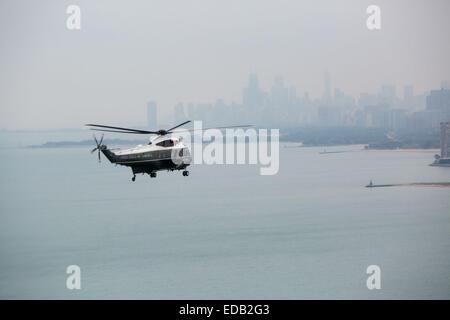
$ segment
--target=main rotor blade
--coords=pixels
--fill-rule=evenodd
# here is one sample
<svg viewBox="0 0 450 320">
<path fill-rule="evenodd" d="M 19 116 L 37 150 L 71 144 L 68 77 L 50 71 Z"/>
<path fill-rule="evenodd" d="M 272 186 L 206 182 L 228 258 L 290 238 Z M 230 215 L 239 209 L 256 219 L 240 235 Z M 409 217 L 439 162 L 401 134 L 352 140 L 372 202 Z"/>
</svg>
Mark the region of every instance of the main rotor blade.
<svg viewBox="0 0 450 320">
<path fill-rule="evenodd" d="M 188 121 L 186 121 L 174 127 L 167 130 L 167 132 L 171 132 L 170 131 L 175 129 L 181 126 L 191 122 L 189 119 Z"/>
<path fill-rule="evenodd" d="M 99 131 L 107 132 L 120 133 L 137 134 L 158 134 L 158 132 L 148 131 L 139 132 L 137 131 L 126 131 L 114 130 L 100 129 L 94 128 L 90 128 L 90 130 Z"/>
<path fill-rule="evenodd" d="M 85 124 L 85 126 L 102 128 L 113 129 L 127 131 L 140 133 L 145 134 L 143 133 L 150 134 L 154 134 L 157 132 L 153 131 L 149 131 L 137 129 L 128 128 L 120 127 L 108 126 L 104 125 L 92 124 Z M 93 129 L 92 127 L 91 129 Z"/>
<path fill-rule="evenodd" d="M 244 128 L 253 127 L 253 125 L 235 125 L 237 126 L 232 126 L 214 127 L 198 129 L 186 129 L 184 130 L 190 132 L 197 131 L 201 131 L 213 129 L 220 129 L 237 128 Z"/>
</svg>

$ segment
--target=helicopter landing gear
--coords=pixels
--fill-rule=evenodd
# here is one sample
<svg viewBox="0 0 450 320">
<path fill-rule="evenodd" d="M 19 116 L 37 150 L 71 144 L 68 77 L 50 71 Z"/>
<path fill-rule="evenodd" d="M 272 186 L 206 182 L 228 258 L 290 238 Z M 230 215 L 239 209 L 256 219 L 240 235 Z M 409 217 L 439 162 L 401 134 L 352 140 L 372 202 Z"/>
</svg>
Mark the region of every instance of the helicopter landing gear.
<svg viewBox="0 0 450 320">
<path fill-rule="evenodd" d="M 134 182 L 136 178 L 136 174 L 135 176 L 134 174 L 131 180 Z"/>
<path fill-rule="evenodd" d="M 150 175 L 151 178 L 156 178 L 157 175 L 156 172 L 151 172 Z"/>
<path fill-rule="evenodd" d="M 186 170 L 182 172 L 183 176 L 189 176 L 189 171 Z"/>
</svg>

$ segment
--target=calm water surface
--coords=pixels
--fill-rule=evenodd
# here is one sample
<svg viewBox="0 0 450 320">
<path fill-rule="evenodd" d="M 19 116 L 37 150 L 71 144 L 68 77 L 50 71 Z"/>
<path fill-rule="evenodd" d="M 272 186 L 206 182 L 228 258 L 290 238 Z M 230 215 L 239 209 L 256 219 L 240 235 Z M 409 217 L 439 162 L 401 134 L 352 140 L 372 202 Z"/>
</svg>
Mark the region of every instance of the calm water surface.
<svg viewBox="0 0 450 320">
<path fill-rule="evenodd" d="M 4 133 L 0 134 L 0 298 L 150 298 L 154 299 L 255 298 L 269 299 L 332 298 L 450 298 L 450 188 L 416 187 L 364 188 L 371 178 L 375 183 L 394 183 L 450 181 L 450 168 L 429 167 L 434 151 L 360 151 L 360 146 L 333 147 L 326 150 L 351 150 L 355 152 L 319 155 L 323 148 L 280 148 L 280 172 L 274 176 L 260 176 L 258 166 L 192 166 L 189 178 L 182 177 L 181 173 L 160 173 L 157 179 L 141 176 L 132 184 L 130 169 L 123 167 L 115 167 L 105 160 L 100 164 L 85 148 L 29 149 L 26 145 L 60 140 L 89 139 L 88 133 L 54 133 Z M 82 289 L 77 291 L 66 290 L 66 267 L 72 264 L 80 265 L 82 272 Z M 373 264 L 380 265 L 382 272 L 382 289 L 370 291 L 366 288 L 366 267 Z"/>
</svg>

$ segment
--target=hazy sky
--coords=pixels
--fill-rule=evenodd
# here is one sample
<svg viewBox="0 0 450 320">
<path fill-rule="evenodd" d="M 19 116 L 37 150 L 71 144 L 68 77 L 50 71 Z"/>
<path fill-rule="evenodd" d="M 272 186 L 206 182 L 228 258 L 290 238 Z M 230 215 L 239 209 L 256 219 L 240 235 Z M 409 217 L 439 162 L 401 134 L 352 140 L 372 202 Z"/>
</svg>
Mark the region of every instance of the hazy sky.
<svg viewBox="0 0 450 320">
<path fill-rule="evenodd" d="M 78 127 L 87 122 L 118 124 L 145 124 L 145 103 L 150 99 L 158 101 L 160 123 L 171 116 L 174 104 L 178 102 L 212 102 L 221 97 L 227 102 L 241 101 L 241 91 L 250 72 L 258 73 L 262 86 L 269 87 L 277 74 L 283 76 L 286 83 L 296 86 L 299 94 L 307 91 L 314 97 L 323 93 L 323 74 L 326 69 L 330 72 L 333 85 L 355 96 L 363 91 L 375 92 L 382 83 L 395 84 L 400 95 L 405 84 L 413 84 L 416 92 L 439 87 L 441 80 L 450 78 L 450 0 L 370 0 L 315 1 L 285 0 L 168 0 L 120 1 L 102 0 L 42 1 L 0 0 L 0 128 L 18 129 Z M 381 6 L 382 30 L 370 32 L 366 27 L 366 9 L 371 3 Z M 81 7 L 81 31 L 69 31 L 66 27 L 66 7 L 75 3 Z"/>
</svg>

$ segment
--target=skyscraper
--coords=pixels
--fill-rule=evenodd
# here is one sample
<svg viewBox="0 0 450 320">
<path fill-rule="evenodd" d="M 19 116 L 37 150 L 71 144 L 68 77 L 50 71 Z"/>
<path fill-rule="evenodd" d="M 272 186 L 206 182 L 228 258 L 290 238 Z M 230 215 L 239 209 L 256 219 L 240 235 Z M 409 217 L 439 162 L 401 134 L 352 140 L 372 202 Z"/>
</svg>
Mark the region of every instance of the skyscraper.
<svg viewBox="0 0 450 320">
<path fill-rule="evenodd" d="M 288 89 L 284 86 L 284 82 L 282 77 L 281 76 L 277 76 L 271 89 L 271 101 L 274 107 L 284 107 L 288 105 L 289 97 L 289 93 Z"/>
<path fill-rule="evenodd" d="M 152 130 L 156 130 L 158 129 L 157 124 L 157 105 L 155 101 L 149 101 L 147 104 L 147 127 Z"/>
<path fill-rule="evenodd" d="M 440 138 L 441 154 L 441 158 L 450 158 L 450 122 L 442 122 L 440 125 L 441 133 Z"/>
<path fill-rule="evenodd" d="M 443 89 L 437 90 L 431 90 L 430 94 L 426 97 L 426 107 L 428 110 L 432 110 L 449 113 L 450 115 L 450 90 L 441 88 Z"/>
<path fill-rule="evenodd" d="M 409 109 L 410 109 L 413 107 L 414 101 L 414 96 L 413 87 L 412 85 L 408 85 L 404 87 L 403 100 L 404 106 Z"/>
<path fill-rule="evenodd" d="M 250 74 L 249 77 L 248 81 L 248 85 L 247 87 L 243 89 L 243 103 L 245 106 L 252 107 L 261 107 L 262 105 L 263 95 L 261 90 L 259 86 L 258 78 L 256 74 Z"/>
<path fill-rule="evenodd" d="M 390 107 L 394 107 L 397 99 L 396 94 L 396 89 L 394 85 L 383 85 L 380 90 L 379 95 L 379 103 Z"/>
</svg>

